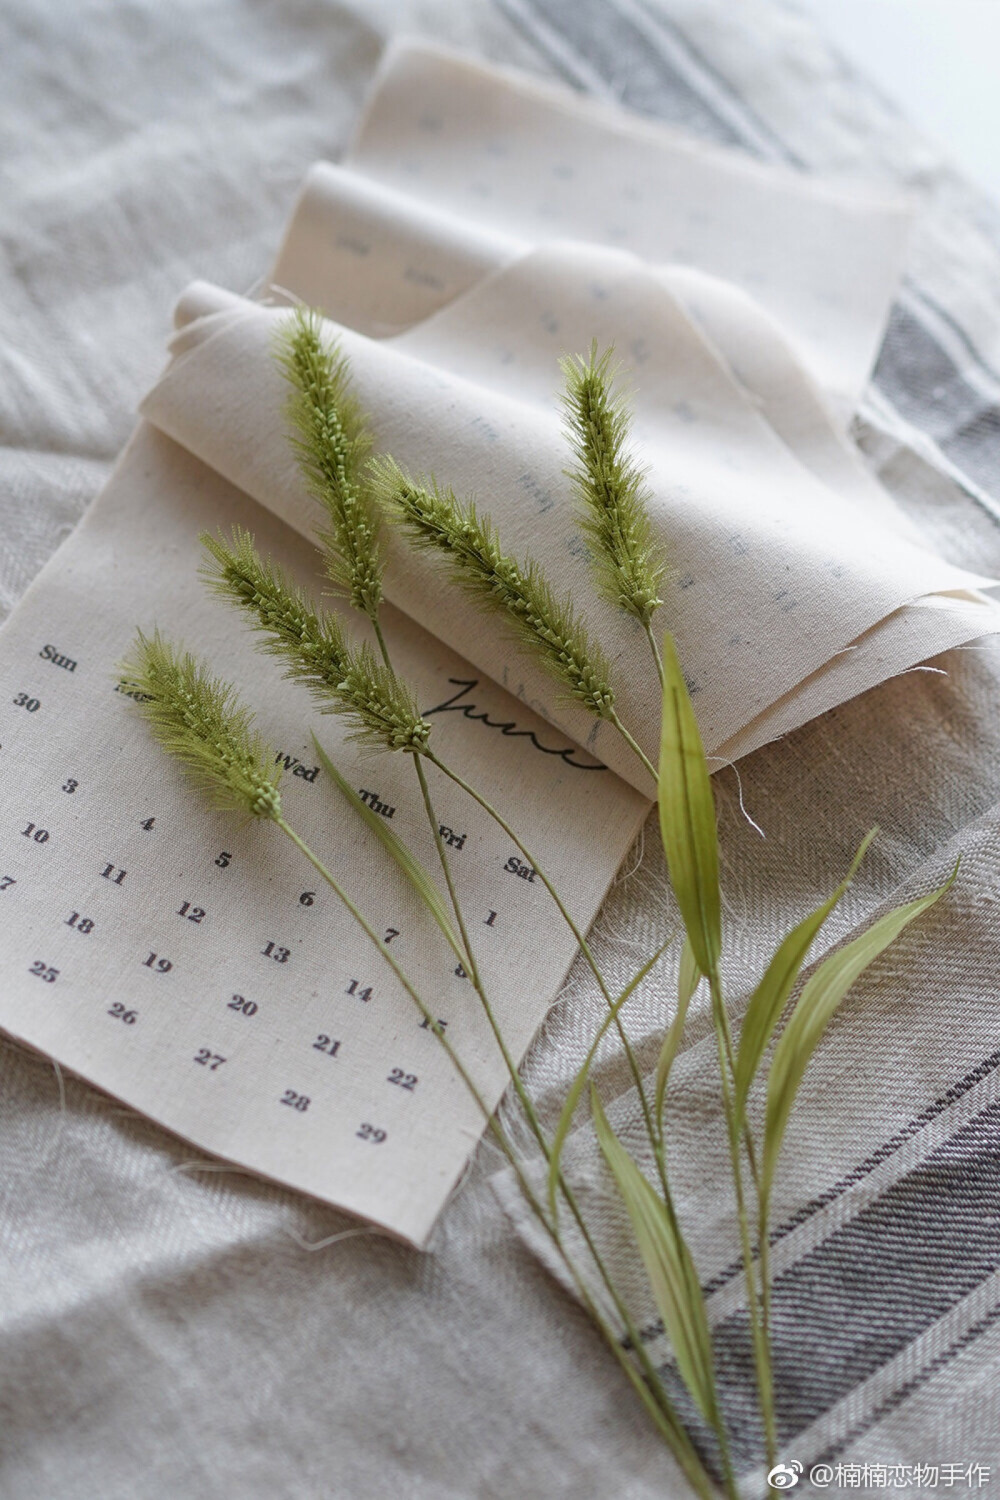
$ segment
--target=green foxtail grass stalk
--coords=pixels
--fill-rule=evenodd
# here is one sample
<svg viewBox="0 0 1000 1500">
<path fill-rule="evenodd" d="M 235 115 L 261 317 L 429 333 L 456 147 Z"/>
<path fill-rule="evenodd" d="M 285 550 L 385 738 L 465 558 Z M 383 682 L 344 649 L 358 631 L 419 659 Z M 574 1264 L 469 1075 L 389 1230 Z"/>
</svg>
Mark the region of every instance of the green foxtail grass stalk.
<svg viewBox="0 0 1000 1500">
<path fill-rule="evenodd" d="M 351 646 L 338 616 L 325 612 L 320 616 L 312 602 L 272 564 L 261 559 L 249 532 L 235 527 L 230 540 L 203 532 L 201 540 L 209 558 L 201 572 L 212 590 L 243 611 L 261 635 L 262 648 L 282 661 L 286 676 L 305 685 L 324 712 L 343 714 L 351 724 L 351 737 L 376 747 L 416 753 L 426 748 L 431 726 L 419 713 L 411 691 L 367 645 Z"/>
<path fill-rule="evenodd" d="M 569 601 L 558 597 L 535 562 L 519 563 L 504 551 L 492 522 L 471 503 L 461 504 L 451 491 L 412 478 L 391 458 L 381 457 L 371 464 L 374 494 L 401 523 L 415 545 L 445 556 L 456 579 L 482 606 L 499 613 L 518 641 L 561 684 L 567 696 L 601 718 L 609 717 L 614 704 L 608 664 L 601 649 L 591 641 Z"/>
<path fill-rule="evenodd" d="M 619 373 L 610 348 L 599 354 L 595 340 L 587 357 L 571 356 L 560 362 L 564 378 L 563 408 L 565 429 L 577 463 L 567 474 L 577 495 L 580 524 L 591 545 L 591 561 L 597 589 L 602 596 L 635 617 L 648 632 L 654 613 L 659 607 L 664 565 L 653 536 L 645 473 L 629 450 L 631 414 L 625 395 L 614 389 Z"/>
<path fill-rule="evenodd" d="M 293 444 L 307 486 L 326 514 L 321 534 L 329 579 L 336 590 L 374 621 L 381 603 L 384 566 L 379 539 L 380 517 L 364 469 L 373 444 L 368 423 L 351 389 L 346 358 L 324 341 L 321 318 L 316 312 L 299 307 L 278 334 L 278 356 L 290 387 L 286 413 L 294 433 Z"/>
</svg>

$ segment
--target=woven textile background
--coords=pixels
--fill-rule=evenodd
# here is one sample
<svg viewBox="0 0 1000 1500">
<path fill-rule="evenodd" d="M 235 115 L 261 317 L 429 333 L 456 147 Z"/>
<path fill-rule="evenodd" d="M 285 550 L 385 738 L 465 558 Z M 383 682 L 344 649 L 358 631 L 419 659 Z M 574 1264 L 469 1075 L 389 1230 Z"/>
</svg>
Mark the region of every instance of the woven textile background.
<svg viewBox="0 0 1000 1500">
<path fill-rule="evenodd" d="M 10 0 L 0 17 L 0 605 L 6 612 L 99 487 L 160 364 L 175 293 L 197 274 L 246 291 L 269 261 L 299 180 L 311 160 L 342 148 L 386 36 L 405 29 L 532 69 L 765 158 L 912 187 L 924 202 L 899 299 L 856 432 L 880 474 L 944 553 L 983 572 L 1000 569 L 1000 221 L 778 0 L 476 0 L 459 7 L 442 0 L 212 0 L 209 4 L 103 0 L 73 8 Z M 0 1492 L 6 1500 L 169 1500 L 184 1497 L 564 1496 L 644 1500 L 683 1487 L 576 1305 L 559 1289 L 500 1204 L 498 1162 L 484 1145 L 427 1258 L 411 1253 L 332 1212 L 230 1170 L 193 1165 L 190 1149 L 31 1054 L 0 1046 Z M 784 1310 L 778 1341 L 788 1452 L 883 1463 L 1000 1461 L 1000 1040 L 994 1019 L 1000 967 L 994 952 L 1000 873 L 1000 650 L 990 645 L 952 655 L 841 709 L 740 765 L 744 800 L 767 840 L 743 820 L 731 771 L 718 777 L 735 971 L 746 978 L 771 938 L 830 888 L 872 822 L 884 832 L 830 935 L 835 941 L 904 889 L 924 889 L 960 851 L 966 856 L 960 885 L 933 925 L 876 972 L 834 1027 L 789 1139 L 787 1212 L 776 1252 Z M 610 970 L 623 973 L 663 920 L 663 873 L 651 831 L 601 913 L 595 941 Z M 532 1088 L 543 1111 L 555 1111 L 601 1007 L 577 971 L 528 1060 Z M 712 1180 L 699 1130 L 713 1109 L 696 1026 L 680 1074 L 684 1119 L 673 1153 Z M 739 1297 L 725 1262 L 710 1284 L 734 1392 L 742 1387 Z M 633 1025 L 649 1056 L 667 1002 L 665 984 L 638 1002 Z M 718 1213 L 692 1171 L 684 1189 L 710 1253 Z M 626 1077 L 610 1050 L 599 1076 L 627 1120 Z M 745 1463 L 758 1458 L 750 1415 L 740 1426 Z"/>
</svg>

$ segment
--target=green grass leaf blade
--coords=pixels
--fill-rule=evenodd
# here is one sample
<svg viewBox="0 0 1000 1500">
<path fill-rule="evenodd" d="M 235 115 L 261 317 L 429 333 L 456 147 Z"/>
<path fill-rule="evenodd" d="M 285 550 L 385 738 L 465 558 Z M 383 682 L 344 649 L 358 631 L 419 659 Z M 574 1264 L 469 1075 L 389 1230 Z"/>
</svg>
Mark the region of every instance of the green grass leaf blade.
<svg viewBox="0 0 1000 1500">
<path fill-rule="evenodd" d="M 663 652 L 664 680 L 659 763 L 659 821 L 671 883 L 678 902 L 698 968 L 707 976 L 717 971 L 721 948 L 721 905 L 715 808 L 710 776 L 700 734 L 672 636 L 665 635 Z"/>
<path fill-rule="evenodd" d="M 716 1411 L 711 1342 L 703 1296 L 688 1249 L 662 1202 L 613 1132 L 601 1106 L 596 1090 L 592 1090 L 592 1108 L 598 1142 L 621 1194 L 658 1309 L 674 1353 L 681 1376 L 706 1420 L 715 1425 Z"/>
<path fill-rule="evenodd" d="M 769 1192 L 791 1110 L 805 1070 L 835 1009 L 866 968 L 913 922 L 938 901 L 954 882 L 958 868 L 957 863 L 949 879 L 939 888 L 886 914 L 863 934 L 825 959 L 817 968 L 804 987 L 794 1011 L 777 1044 L 768 1077 L 762 1173 L 764 1195 Z"/>
<path fill-rule="evenodd" d="M 562 1151 L 600 1042 L 624 1005 L 645 977 L 649 974 L 673 940 L 673 934 L 637 972 L 614 1001 L 603 1020 L 580 1068 L 574 1078 L 563 1107 L 551 1145 L 548 1178 L 548 1200 L 554 1219 L 558 1212 L 558 1181 Z"/>
<path fill-rule="evenodd" d="M 703 976 L 696 962 L 689 938 L 683 947 L 678 978 L 678 1003 L 674 1018 L 666 1034 L 658 1061 L 655 1080 L 654 1119 L 662 1126 L 662 1116 L 669 1075 L 683 1035 L 689 1004 Z"/>
<path fill-rule="evenodd" d="M 443 897 L 420 863 L 399 837 L 380 816 L 367 806 L 334 765 L 314 734 L 313 742 L 325 771 L 354 809 L 377 837 L 422 901 L 441 930 L 460 963 L 467 964 L 467 958 L 452 925 Z"/>
<path fill-rule="evenodd" d="M 764 1053 L 800 973 L 811 945 L 846 891 L 877 831 L 873 828 L 863 840 L 844 879 L 829 898 L 792 929 L 778 946 L 760 982 L 750 998 L 743 1021 L 734 1072 L 734 1083 L 737 1110 L 742 1117 L 748 1095 Z"/>
</svg>

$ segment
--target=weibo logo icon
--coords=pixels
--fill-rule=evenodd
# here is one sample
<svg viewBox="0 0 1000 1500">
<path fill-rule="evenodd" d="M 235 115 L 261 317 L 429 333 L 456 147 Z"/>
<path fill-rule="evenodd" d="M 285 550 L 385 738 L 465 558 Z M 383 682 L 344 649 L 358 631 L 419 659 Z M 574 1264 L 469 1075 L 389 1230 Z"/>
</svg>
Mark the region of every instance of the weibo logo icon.
<svg viewBox="0 0 1000 1500">
<path fill-rule="evenodd" d="M 796 1486 L 803 1471 L 803 1465 L 795 1459 L 788 1464 L 779 1464 L 770 1470 L 767 1476 L 767 1481 L 770 1488 L 782 1491 L 789 1490 Z"/>
</svg>

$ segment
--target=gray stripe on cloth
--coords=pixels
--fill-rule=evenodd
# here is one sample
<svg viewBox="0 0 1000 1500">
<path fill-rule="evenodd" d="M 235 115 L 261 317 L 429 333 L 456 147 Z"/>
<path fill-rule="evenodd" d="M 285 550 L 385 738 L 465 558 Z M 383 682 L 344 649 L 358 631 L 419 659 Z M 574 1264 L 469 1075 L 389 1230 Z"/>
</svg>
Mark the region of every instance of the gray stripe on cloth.
<svg viewBox="0 0 1000 1500">
<path fill-rule="evenodd" d="M 940 1319 L 947 1311 L 1000 1268 L 1000 1103 L 993 1103 L 845 1225 L 837 1229 L 798 1262 L 774 1278 L 772 1333 L 778 1427 L 782 1444 L 789 1442 Z M 713 1335 L 724 1405 L 737 1418 L 733 1431 L 742 1463 L 758 1463 L 763 1452 L 748 1395 L 754 1388 L 753 1357 L 745 1309 L 716 1326 Z M 969 1335 L 935 1357 L 935 1371 L 969 1342 Z M 980 1333 L 992 1320 L 983 1318 Z"/>
<path fill-rule="evenodd" d="M 617 4 L 628 3 L 633 13 L 641 13 L 661 48 L 666 48 L 684 72 L 693 74 L 692 85 L 706 103 L 711 96 L 717 111 L 736 120 L 740 144 L 756 156 L 806 170 L 808 165 L 772 128 L 768 122 L 740 95 L 731 82 L 666 14 L 647 0 L 617 0 Z"/>
<path fill-rule="evenodd" d="M 856 1424 L 840 1438 L 836 1444 L 821 1452 L 813 1459 L 813 1463 L 830 1462 L 902 1405 L 959 1355 L 963 1353 L 1000 1321 L 1000 1302 L 944 1348 L 933 1356 L 918 1372 L 871 1411 L 864 1420 Z"/>
<path fill-rule="evenodd" d="M 642 114 L 653 116 L 715 143 L 746 148 L 748 132 L 723 116 L 717 106 L 705 98 L 654 42 L 647 28 L 638 26 L 635 19 L 607 0 L 577 0 L 569 7 L 560 0 L 495 0 L 498 9 L 520 28 L 569 81 L 586 89 L 589 75 L 596 75 L 618 102 Z"/>
<path fill-rule="evenodd" d="M 994 1132 L 1000 1142 L 1000 1105 L 990 1106 L 884 1193 L 845 1227 L 837 1230 L 774 1281 L 775 1307 L 791 1300 L 791 1311 L 775 1320 L 776 1336 L 784 1324 L 794 1328 L 796 1336 L 783 1361 L 797 1372 L 803 1368 L 802 1330 L 808 1330 L 811 1352 L 815 1322 L 812 1305 L 804 1305 L 794 1277 L 805 1266 L 802 1279 L 807 1287 L 828 1273 L 818 1259 L 829 1244 L 841 1245 L 838 1264 L 850 1268 L 850 1256 L 856 1252 L 849 1238 L 855 1224 L 864 1225 L 892 1213 L 893 1191 L 909 1202 L 921 1174 L 934 1176 L 938 1159 L 947 1153 L 990 1114 L 994 1117 Z M 752 1348 L 744 1310 L 720 1321 L 713 1332 L 721 1382 L 735 1448 L 742 1465 L 749 1469 L 762 1460 L 765 1445 L 756 1407 Z M 771 1232 L 772 1246 L 859 1183 L 1000 1066 L 1000 1048 L 967 1073 L 830 1188 L 812 1199 Z M 850 1390 L 891 1359 L 973 1288 L 962 1283 L 918 1316 L 918 1325 L 867 1367 L 845 1360 L 850 1373 L 843 1388 L 825 1384 L 825 1372 L 817 1384 L 828 1398 L 814 1411 L 797 1399 L 783 1440 L 799 1434 Z M 1000 1310 L 984 1317 L 928 1360 L 925 1367 L 877 1406 L 836 1448 L 815 1457 L 813 1461 L 826 1461 L 899 1405 L 995 1322 Z M 708 1462 L 714 1463 L 714 1452 L 709 1435 L 694 1409 L 672 1362 L 665 1362 L 659 1371 Z M 735 1261 L 702 1287 L 707 1299 L 744 1272 L 742 1261 Z M 881 1308 L 872 1308 L 870 1300 L 858 1305 L 848 1325 L 865 1327 L 881 1317 Z M 663 1336 L 663 1323 L 656 1319 L 641 1330 L 643 1343 L 651 1343 Z M 908 1242 L 910 1253 L 919 1241 L 919 1221 Z M 781 1381 L 788 1377 L 777 1356 L 777 1338 L 775 1367 Z M 836 1284 L 853 1286 L 849 1276 L 840 1275 Z M 868 1228 L 864 1242 L 870 1250 L 873 1238 Z M 1000 1205 L 1000 1174 L 997 1170 L 997 1198 Z M 843 1304 L 837 1304 L 837 1326 Z M 868 1264 L 882 1264 L 874 1255 Z"/>
<path fill-rule="evenodd" d="M 913 307 L 898 301 L 893 307 L 873 378 L 880 392 L 903 417 L 931 437 L 945 455 L 989 496 L 1000 496 L 1000 403 L 966 378 L 958 364 Z M 987 380 L 1000 391 L 1000 383 L 984 363 L 976 359 Z M 994 509 L 993 520 L 1000 519 Z"/>
<path fill-rule="evenodd" d="M 567 80 L 586 90 L 609 91 L 621 103 L 719 144 L 740 146 L 759 158 L 799 163 L 799 159 L 702 57 L 677 26 L 643 0 L 529 0 L 493 0 L 497 8 L 528 37 Z M 906 305 L 895 304 L 891 311 L 884 346 L 872 377 L 881 394 L 900 414 L 934 439 L 951 462 L 991 496 L 1000 497 L 1000 379 L 975 348 L 968 332 L 919 288 L 910 287 Z M 937 337 L 917 303 L 927 303 L 936 317 L 945 319 L 993 388 L 992 398 L 968 380 Z"/>
<path fill-rule="evenodd" d="M 854 1169 L 804 1205 L 780 1225 L 774 1228 L 769 1237 L 769 1244 L 774 1245 L 791 1233 L 809 1218 L 826 1208 L 880 1166 L 933 1120 L 1000 1066 L 1000 1048 L 936 1099 L 889 1139 L 878 1147 Z M 703 1287 L 706 1296 L 710 1296 L 742 1273 L 742 1260 L 735 1260 Z"/>
</svg>

